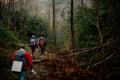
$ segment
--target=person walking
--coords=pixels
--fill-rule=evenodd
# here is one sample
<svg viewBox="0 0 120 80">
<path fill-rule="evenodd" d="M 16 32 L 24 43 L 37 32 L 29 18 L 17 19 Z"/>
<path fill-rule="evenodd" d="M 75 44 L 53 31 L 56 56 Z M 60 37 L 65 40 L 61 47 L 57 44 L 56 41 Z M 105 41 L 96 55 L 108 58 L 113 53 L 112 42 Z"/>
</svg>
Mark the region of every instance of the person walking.
<svg viewBox="0 0 120 80">
<path fill-rule="evenodd" d="M 39 48 L 42 53 L 43 55 L 45 50 L 46 45 L 46 41 L 45 38 L 41 37 L 40 36 L 39 44 Z"/>
<path fill-rule="evenodd" d="M 20 47 L 21 48 L 14 52 L 14 54 L 12 56 L 12 61 L 19 61 L 20 59 L 21 58 L 22 58 L 24 62 L 23 63 L 22 67 L 21 72 L 17 73 L 19 74 L 18 78 L 20 78 L 17 80 L 24 80 L 27 72 L 27 70 L 31 69 L 30 70 L 34 69 L 33 68 L 33 65 L 32 58 L 30 54 L 31 53 L 27 51 L 25 47 L 25 45 L 23 45 Z"/>
<path fill-rule="evenodd" d="M 29 43 L 32 51 L 32 58 L 34 59 L 35 58 L 34 55 L 35 50 L 37 43 L 35 37 L 35 35 L 32 35 L 32 36 Z"/>
</svg>

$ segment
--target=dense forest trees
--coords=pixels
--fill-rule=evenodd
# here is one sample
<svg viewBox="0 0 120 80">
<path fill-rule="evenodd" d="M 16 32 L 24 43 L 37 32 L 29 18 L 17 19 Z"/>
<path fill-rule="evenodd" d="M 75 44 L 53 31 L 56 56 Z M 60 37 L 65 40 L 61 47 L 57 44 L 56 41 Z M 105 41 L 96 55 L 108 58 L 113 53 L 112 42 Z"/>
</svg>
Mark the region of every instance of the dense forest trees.
<svg viewBox="0 0 120 80">
<path fill-rule="evenodd" d="M 93 2 L 92 0 L 93 6 L 90 8 L 89 8 L 84 5 L 79 7 L 77 11 L 76 12 L 76 18 L 75 16 L 76 21 L 75 21 L 77 26 L 79 26 L 80 27 L 76 27 L 77 33 L 78 31 L 81 32 L 76 34 L 78 34 L 77 43 L 76 47 L 80 47 L 85 48 L 86 45 L 86 48 L 92 48 L 96 46 L 99 46 L 99 48 L 94 48 L 96 51 L 94 56 L 91 56 L 90 61 L 90 65 L 94 65 L 94 68 L 97 63 L 97 66 L 100 60 L 101 62 L 99 63 L 104 65 L 102 67 L 103 71 L 98 71 L 101 72 L 98 74 L 100 79 L 100 73 L 101 73 L 102 78 L 106 75 L 113 75 L 118 74 L 119 70 L 119 66 L 115 67 L 112 66 L 115 65 L 119 64 L 118 57 L 119 59 L 119 50 L 120 46 L 116 44 L 118 44 L 120 43 L 119 41 L 119 37 L 118 35 L 120 34 L 119 31 L 120 29 L 118 23 L 119 25 L 119 17 L 115 17 L 118 16 L 120 7 L 119 8 L 120 2 L 119 4 L 118 0 L 113 1 L 109 0 L 104 0 L 98 1 L 100 0 L 94 0 Z M 115 72 L 115 74 L 111 73 L 114 72 Z M 113 68 L 112 69 L 112 70 L 109 69 Z M 113 47 L 114 45 L 114 49 Z M 113 63 L 112 61 L 113 59 Z M 109 59 L 110 58 L 112 59 Z M 109 61 L 106 61 L 107 60 Z M 113 64 L 110 64 L 111 63 Z"/>
<path fill-rule="evenodd" d="M 2 54 L 1 54 L 4 50 L 2 49 L 10 48 L 14 48 L 19 45 L 18 44 L 22 42 L 27 43 L 27 42 L 33 33 L 36 37 L 44 36 L 48 38 L 48 43 L 51 47 L 49 48 L 52 50 L 54 46 L 54 49 L 72 51 L 68 54 L 75 56 L 77 60 L 81 59 L 86 60 L 87 66 L 85 66 L 86 70 L 94 71 L 98 80 L 103 80 L 109 78 L 110 80 L 114 80 L 114 79 L 118 80 L 120 69 L 120 54 L 119 56 L 120 48 L 120 37 L 119 39 L 120 31 L 119 24 L 120 22 L 119 17 L 120 19 L 119 13 L 120 15 L 120 4 L 119 0 L 88 0 L 90 3 L 86 4 L 87 0 L 82 0 L 77 1 L 81 3 L 78 6 L 74 5 L 75 0 L 65 0 L 60 2 L 56 0 L 51 0 L 51 8 L 47 10 L 50 11 L 52 8 L 52 17 L 50 16 L 50 12 L 48 12 L 48 18 L 43 19 L 43 18 L 37 16 L 37 8 L 36 11 L 36 15 L 30 15 L 29 11 L 27 9 L 28 5 L 24 6 L 26 4 L 30 1 L 28 0 L 21 0 L 17 2 L 15 1 L 17 0 L 0 0 L 0 42 L 3 44 L 0 44 L 0 58 Z M 63 11 L 62 9 L 60 14 L 58 7 L 63 1 L 68 8 L 64 10 Z M 52 23 L 52 34 L 48 28 L 50 28 Z M 52 18 L 52 21 L 53 22 L 48 21 L 51 19 L 48 19 Z M 1 63 L 0 63 L 1 66 L 3 64 Z M 60 15 L 59 19 L 58 15 Z M 77 52 L 76 54 L 73 52 Z"/>
<path fill-rule="evenodd" d="M 44 36 L 47 34 L 46 27 L 46 21 L 40 18 L 37 18 L 34 16 L 29 15 L 26 9 L 27 8 L 23 6 L 23 0 L 20 0 L 20 2 L 15 2 L 11 1 L 11 0 L 7 2 L 9 3 L 4 3 L 4 1 L 1 1 L 0 14 L 0 21 L 1 25 L 0 26 L 1 32 L 1 36 L 3 34 L 4 36 L 5 37 L 1 40 L 4 42 L 4 38 L 6 38 L 8 38 L 8 40 L 17 37 L 18 39 L 25 40 L 27 41 L 31 36 L 33 34 L 37 36 L 37 37 Z M 12 4 L 15 3 L 13 4 L 18 3 L 20 3 L 20 6 L 16 7 L 16 8 L 15 10 L 15 5 L 14 7 Z M 6 30 L 10 32 L 11 33 L 10 34 L 14 35 L 14 37 L 10 35 L 9 34 L 8 32 L 5 32 L 5 34 L 2 33 L 3 32 Z M 14 8 L 14 9 L 14 10 L 10 10 L 12 9 Z M 13 6 L 9 7 L 11 5 Z M 7 35 L 9 36 L 6 36 Z"/>
</svg>

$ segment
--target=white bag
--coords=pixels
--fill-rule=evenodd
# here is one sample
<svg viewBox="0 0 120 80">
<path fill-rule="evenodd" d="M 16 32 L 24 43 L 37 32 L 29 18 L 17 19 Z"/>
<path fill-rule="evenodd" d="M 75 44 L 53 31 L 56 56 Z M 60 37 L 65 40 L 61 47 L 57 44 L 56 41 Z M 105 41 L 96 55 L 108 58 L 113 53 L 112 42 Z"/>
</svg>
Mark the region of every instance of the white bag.
<svg viewBox="0 0 120 80">
<path fill-rule="evenodd" d="M 33 68 L 31 71 L 35 76 L 37 74 L 35 70 Z"/>
<path fill-rule="evenodd" d="M 12 66 L 11 71 L 16 72 L 21 72 L 23 66 L 23 62 L 21 61 L 13 61 L 13 62 Z"/>
</svg>

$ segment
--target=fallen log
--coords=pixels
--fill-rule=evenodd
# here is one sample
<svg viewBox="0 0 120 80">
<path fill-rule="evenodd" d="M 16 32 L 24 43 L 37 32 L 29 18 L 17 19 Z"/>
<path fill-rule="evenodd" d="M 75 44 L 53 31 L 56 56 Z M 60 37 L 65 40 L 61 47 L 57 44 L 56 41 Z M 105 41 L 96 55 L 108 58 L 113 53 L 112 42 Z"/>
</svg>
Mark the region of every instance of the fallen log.
<svg viewBox="0 0 120 80">
<path fill-rule="evenodd" d="M 40 63 L 42 61 L 39 59 L 35 59 L 31 61 L 33 61 L 33 64 Z"/>
</svg>

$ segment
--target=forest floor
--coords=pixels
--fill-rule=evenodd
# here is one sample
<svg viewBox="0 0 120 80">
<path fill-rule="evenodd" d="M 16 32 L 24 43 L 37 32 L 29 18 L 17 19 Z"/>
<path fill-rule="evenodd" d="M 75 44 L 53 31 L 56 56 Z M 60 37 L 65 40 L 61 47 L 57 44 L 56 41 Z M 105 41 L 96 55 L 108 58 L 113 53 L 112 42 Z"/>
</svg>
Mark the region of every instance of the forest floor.
<svg viewBox="0 0 120 80">
<path fill-rule="evenodd" d="M 46 50 L 44 54 L 40 54 L 42 53 L 38 52 L 38 49 L 36 49 L 35 55 L 35 59 L 33 59 L 34 66 L 34 70 L 35 70 L 37 74 L 35 75 L 30 71 L 28 71 L 28 73 L 26 77 L 26 80 L 95 80 L 94 77 L 95 79 L 94 73 L 85 69 L 83 69 L 79 62 L 73 60 L 69 57 L 67 57 L 64 55 L 60 55 L 56 53 L 51 52 L 53 53 L 51 53 L 47 51 Z"/>
<path fill-rule="evenodd" d="M 34 64 L 33 68 L 36 72 L 38 74 L 34 75 L 29 69 L 25 79 L 26 80 L 120 80 L 119 74 L 120 74 L 117 70 L 117 72 L 109 73 L 110 74 L 110 78 L 109 75 L 104 79 L 101 79 L 101 76 L 103 76 L 103 69 L 105 69 L 101 66 L 103 65 L 102 63 L 98 65 L 96 66 L 98 67 L 90 68 L 89 65 L 89 60 L 86 59 L 87 57 L 80 54 L 80 52 L 81 50 L 73 52 L 75 53 L 70 53 L 72 52 L 68 50 L 52 51 L 50 49 L 46 49 L 45 53 L 43 54 L 42 55 L 39 51 L 38 53 L 38 47 L 35 52 L 35 59 L 33 59 L 33 64 Z M 18 76 L 18 75 L 11 72 L 11 67 L 12 63 L 11 61 L 11 57 L 15 49 L 6 50 L 1 49 L 0 52 L 1 53 L 0 58 L 0 80 L 16 80 Z M 111 70 L 111 67 L 108 69 L 110 67 L 105 66 L 107 67 L 105 68 L 109 70 Z M 27 50 L 31 52 L 31 50 L 28 46 L 27 49 Z M 119 60 L 119 55 L 118 58 Z"/>
</svg>

